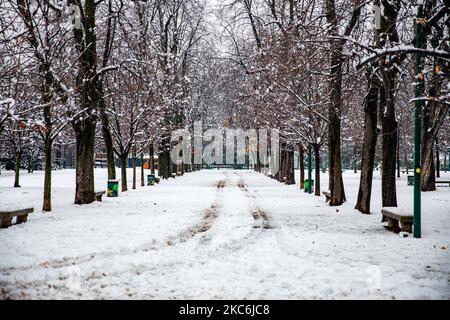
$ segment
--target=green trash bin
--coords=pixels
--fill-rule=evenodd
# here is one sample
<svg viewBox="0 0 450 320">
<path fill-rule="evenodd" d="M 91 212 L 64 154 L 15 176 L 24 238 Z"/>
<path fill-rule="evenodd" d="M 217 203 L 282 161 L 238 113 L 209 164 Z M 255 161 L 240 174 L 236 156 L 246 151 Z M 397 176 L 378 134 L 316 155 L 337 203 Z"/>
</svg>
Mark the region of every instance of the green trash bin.
<svg viewBox="0 0 450 320">
<path fill-rule="evenodd" d="M 107 197 L 118 197 L 118 181 L 116 180 L 109 180 L 107 183 Z"/>
<path fill-rule="evenodd" d="M 153 174 L 148 174 L 147 177 L 147 185 L 150 186 L 155 184 L 155 175 Z"/>
<path fill-rule="evenodd" d="M 407 178 L 407 185 L 409 186 L 413 186 L 414 184 L 414 176 L 412 175 L 408 175 Z"/>
<path fill-rule="evenodd" d="M 308 192 L 309 180 L 307 179 L 305 179 L 304 184 L 304 192 L 306 193 Z M 311 183 L 311 190 L 313 193 L 314 187 L 314 181 L 312 178 Z"/>
</svg>

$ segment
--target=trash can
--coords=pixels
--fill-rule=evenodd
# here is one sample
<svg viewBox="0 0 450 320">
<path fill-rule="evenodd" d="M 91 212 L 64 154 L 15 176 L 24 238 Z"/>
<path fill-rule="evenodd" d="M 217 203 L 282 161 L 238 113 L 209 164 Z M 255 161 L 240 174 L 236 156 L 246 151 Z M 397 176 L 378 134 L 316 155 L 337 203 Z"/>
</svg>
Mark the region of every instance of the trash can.
<svg viewBox="0 0 450 320">
<path fill-rule="evenodd" d="M 148 174 L 147 177 L 147 185 L 149 186 L 154 185 L 155 181 L 155 175 L 153 174 Z"/>
<path fill-rule="evenodd" d="M 304 181 L 304 192 L 307 193 L 308 191 L 309 181 L 310 180 L 306 179 Z M 312 178 L 311 183 L 311 190 L 313 193 L 314 187 L 314 181 Z"/>
<path fill-rule="evenodd" d="M 408 175 L 407 178 L 407 185 L 409 186 L 413 186 L 414 184 L 414 176 L 412 175 Z"/>
<path fill-rule="evenodd" d="M 116 180 L 108 180 L 107 185 L 107 197 L 118 197 L 118 181 Z"/>
</svg>

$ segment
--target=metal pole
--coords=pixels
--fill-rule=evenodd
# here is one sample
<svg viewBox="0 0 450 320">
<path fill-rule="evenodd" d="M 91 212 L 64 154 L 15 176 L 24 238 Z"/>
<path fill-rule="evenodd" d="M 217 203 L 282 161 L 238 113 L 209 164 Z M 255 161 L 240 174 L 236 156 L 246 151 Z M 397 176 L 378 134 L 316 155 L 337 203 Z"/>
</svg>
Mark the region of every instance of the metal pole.
<svg viewBox="0 0 450 320">
<path fill-rule="evenodd" d="M 308 193 L 311 194 L 312 192 L 312 185 L 311 187 L 312 179 L 312 161 L 311 148 L 311 144 L 308 144 Z"/>
<path fill-rule="evenodd" d="M 424 76 L 422 72 L 422 54 L 418 51 L 415 55 L 416 72 L 415 87 L 415 99 L 414 126 L 414 177 L 413 214 L 414 218 L 413 223 L 413 234 L 415 238 L 421 238 L 421 158 L 421 121 L 420 116 L 422 108 L 422 102 L 418 99 L 422 97 L 424 90 Z M 418 3 L 416 23 L 416 48 L 422 48 L 424 44 L 423 33 L 423 1 L 419 0 Z"/>
</svg>

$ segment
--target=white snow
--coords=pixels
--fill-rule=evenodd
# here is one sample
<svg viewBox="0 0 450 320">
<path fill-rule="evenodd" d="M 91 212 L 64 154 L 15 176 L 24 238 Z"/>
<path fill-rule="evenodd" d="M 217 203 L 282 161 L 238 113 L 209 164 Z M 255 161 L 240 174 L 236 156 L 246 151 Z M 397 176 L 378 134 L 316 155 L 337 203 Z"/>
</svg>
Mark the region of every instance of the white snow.
<svg viewBox="0 0 450 320">
<path fill-rule="evenodd" d="M 422 238 L 402 237 L 386 230 L 381 222 L 380 175 L 375 173 L 372 215 L 359 214 L 354 208 L 360 175 L 346 170 L 344 177 L 348 202 L 339 207 L 329 207 L 324 198 L 306 194 L 297 185 L 287 186 L 255 172 L 226 170 L 203 170 L 162 182 L 158 185 L 141 187 L 119 194 L 118 198 L 103 197 L 103 201 L 82 206 L 74 205 L 74 170 L 62 170 L 53 172 L 53 213 L 40 213 L 43 177 L 42 172 L 22 173 L 21 188 L 12 188 L 14 177 L 10 172 L 1 171 L 0 180 L 0 209 L 22 206 L 34 206 L 36 212 L 30 215 L 27 223 L 0 230 L 0 298 L 153 299 L 366 299 L 450 299 L 450 255 L 448 248 L 450 237 L 450 190 L 449 186 L 438 187 L 436 192 L 422 193 Z M 399 209 L 411 212 L 413 188 L 406 183 L 406 174 L 397 183 Z M 105 189 L 107 178 L 105 169 L 96 169 L 96 189 Z M 327 177 L 322 176 L 322 190 L 326 190 Z M 129 176 L 131 188 L 131 170 Z"/>
</svg>

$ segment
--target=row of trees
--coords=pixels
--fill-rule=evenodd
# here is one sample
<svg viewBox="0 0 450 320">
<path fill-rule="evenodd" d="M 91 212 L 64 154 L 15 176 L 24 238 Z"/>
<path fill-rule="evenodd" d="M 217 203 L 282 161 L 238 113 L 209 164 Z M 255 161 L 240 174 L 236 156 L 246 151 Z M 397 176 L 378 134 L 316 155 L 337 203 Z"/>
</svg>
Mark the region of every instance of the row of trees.
<svg viewBox="0 0 450 320">
<path fill-rule="evenodd" d="M 197 0 L 145 1 L 93 0 L 49 0 L 43 1 L 21 0 L 1 0 L 0 23 L 0 73 L 2 81 L 0 91 L 0 126 L 3 146 L 12 146 L 19 158 L 27 144 L 42 145 L 45 171 L 43 211 L 51 211 L 51 187 L 52 147 L 55 142 L 75 145 L 76 160 L 76 183 L 75 204 L 84 204 L 94 201 L 94 156 L 96 145 L 101 141 L 107 156 L 109 179 L 116 179 L 115 157 L 122 161 L 122 190 L 126 190 L 126 164 L 131 151 L 136 158 L 146 152 L 159 148 L 161 173 L 164 178 L 171 176 L 171 164 L 168 157 L 164 157 L 172 130 L 184 125 L 194 100 L 198 100 L 193 89 L 202 79 L 190 78 L 201 62 L 199 58 L 207 49 L 204 26 L 205 3 Z M 42 143 L 32 143 L 31 136 Z"/>
<path fill-rule="evenodd" d="M 329 169 L 330 205 L 341 205 L 346 199 L 342 175 L 343 159 L 351 157 L 354 168 L 361 168 L 360 186 L 356 209 L 369 214 L 373 172 L 377 158 L 381 162 L 383 206 L 396 206 L 396 178 L 402 162 L 408 167 L 412 152 L 412 102 L 414 83 L 423 83 L 422 106 L 422 185 L 424 191 L 434 190 L 436 141 L 444 152 L 448 145 L 449 81 L 449 0 L 425 1 L 425 18 L 416 22 L 416 1 L 384 0 L 228 0 L 213 8 L 210 2 L 199 0 L 162 0 L 140 1 L 105 0 L 0 0 L 0 133 L 2 146 L 7 146 L 17 158 L 27 149 L 42 155 L 45 163 L 44 211 L 51 211 L 51 175 L 53 146 L 75 146 L 76 162 L 76 183 L 75 204 L 94 202 L 94 152 L 101 145 L 107 156 L 109 179 L 116 179 L 115 158 L 121 161 L 122 190 L 126 190 L 126 163 L 131 152 L 133 158 L 158 152 L 161 178 L 169 178 L 175 171 L 192 170 L 197 166 L 173 164 L 170 160 L 171 131 L 182 128 L 192 130 L 195 121 L 202 120 L 205 127 L 231 127 L 281 130 L 281 169 L 275 178 L 289 184 L 294 184 L 294 149 L 299 151 L 301 165 L 308 146 L 312 147 L 316 169 L 326 161 Z M 418 48 L 415 27 L 418 23 L 424 27 L 424 36 Z M 320 196 L 320 173 L 316 170 L 315 194 Z M 424 55 L 423 61 L 417 62 L 413 56 L 418 52 Z M 413 77 L 417 68 L 424 71 L 417 80 Z M 257 157 L 255 169 L 260 171 L 262 166 Z"/>
<path fill-rule="evenodd" d="M 276 178 L 287 183 L 294 183 L 293 152 L 297 146 L 302 159 L 309 144 L 312 148 L 317 169 L 321 162 L 321 150 L 326 149 L 329 171 L 330 206 L 340 205 L 346 200 L 342 174 L 342 142 L 354 144 L 355 151 L 361 149 L 361 179 L 356 208 L 363 213 L 369 213 L 375 157 L 380 152 L 382 167 L 382 206 L 397 206 L 396 193 L 396 170 L 400 170 L 400 157 L 404 155 L 411 160 L 412 148 L 412 136 L 413 92 L 416 81 L 423 81 L 421 122 L 422 128 L 422 191 L 435 190 L 435 161 L 436 141 L 441 146 L 448 146 L 449 128 L 448 123 L 449 105 L 449 70 L 450 50 L 448 42 L 450 27 L 449 1 L 424 1 L 424 18 L 416 21 L 417 1 L 395 1 L 281 0 L 233 0 L 223 7 L 224 27 L 231 49 L 227 56 L 241 67 L 243 75 L 242 90 L 235 105 L 238 121 L 261 128 L 280 128 L 282 132 L 281 172 Z M 424 27 L 423 40 L 420 47 L 416 46 L 417 34 L 414 27 L 418 24 Z M 320 174 L 316 169 L 315 195 L 320 195 Z M 418 63 L 414 56 L 419 51 L 425 59 Z M 416 68 L 424 71 L 415 79 Z"/>
</svg>

